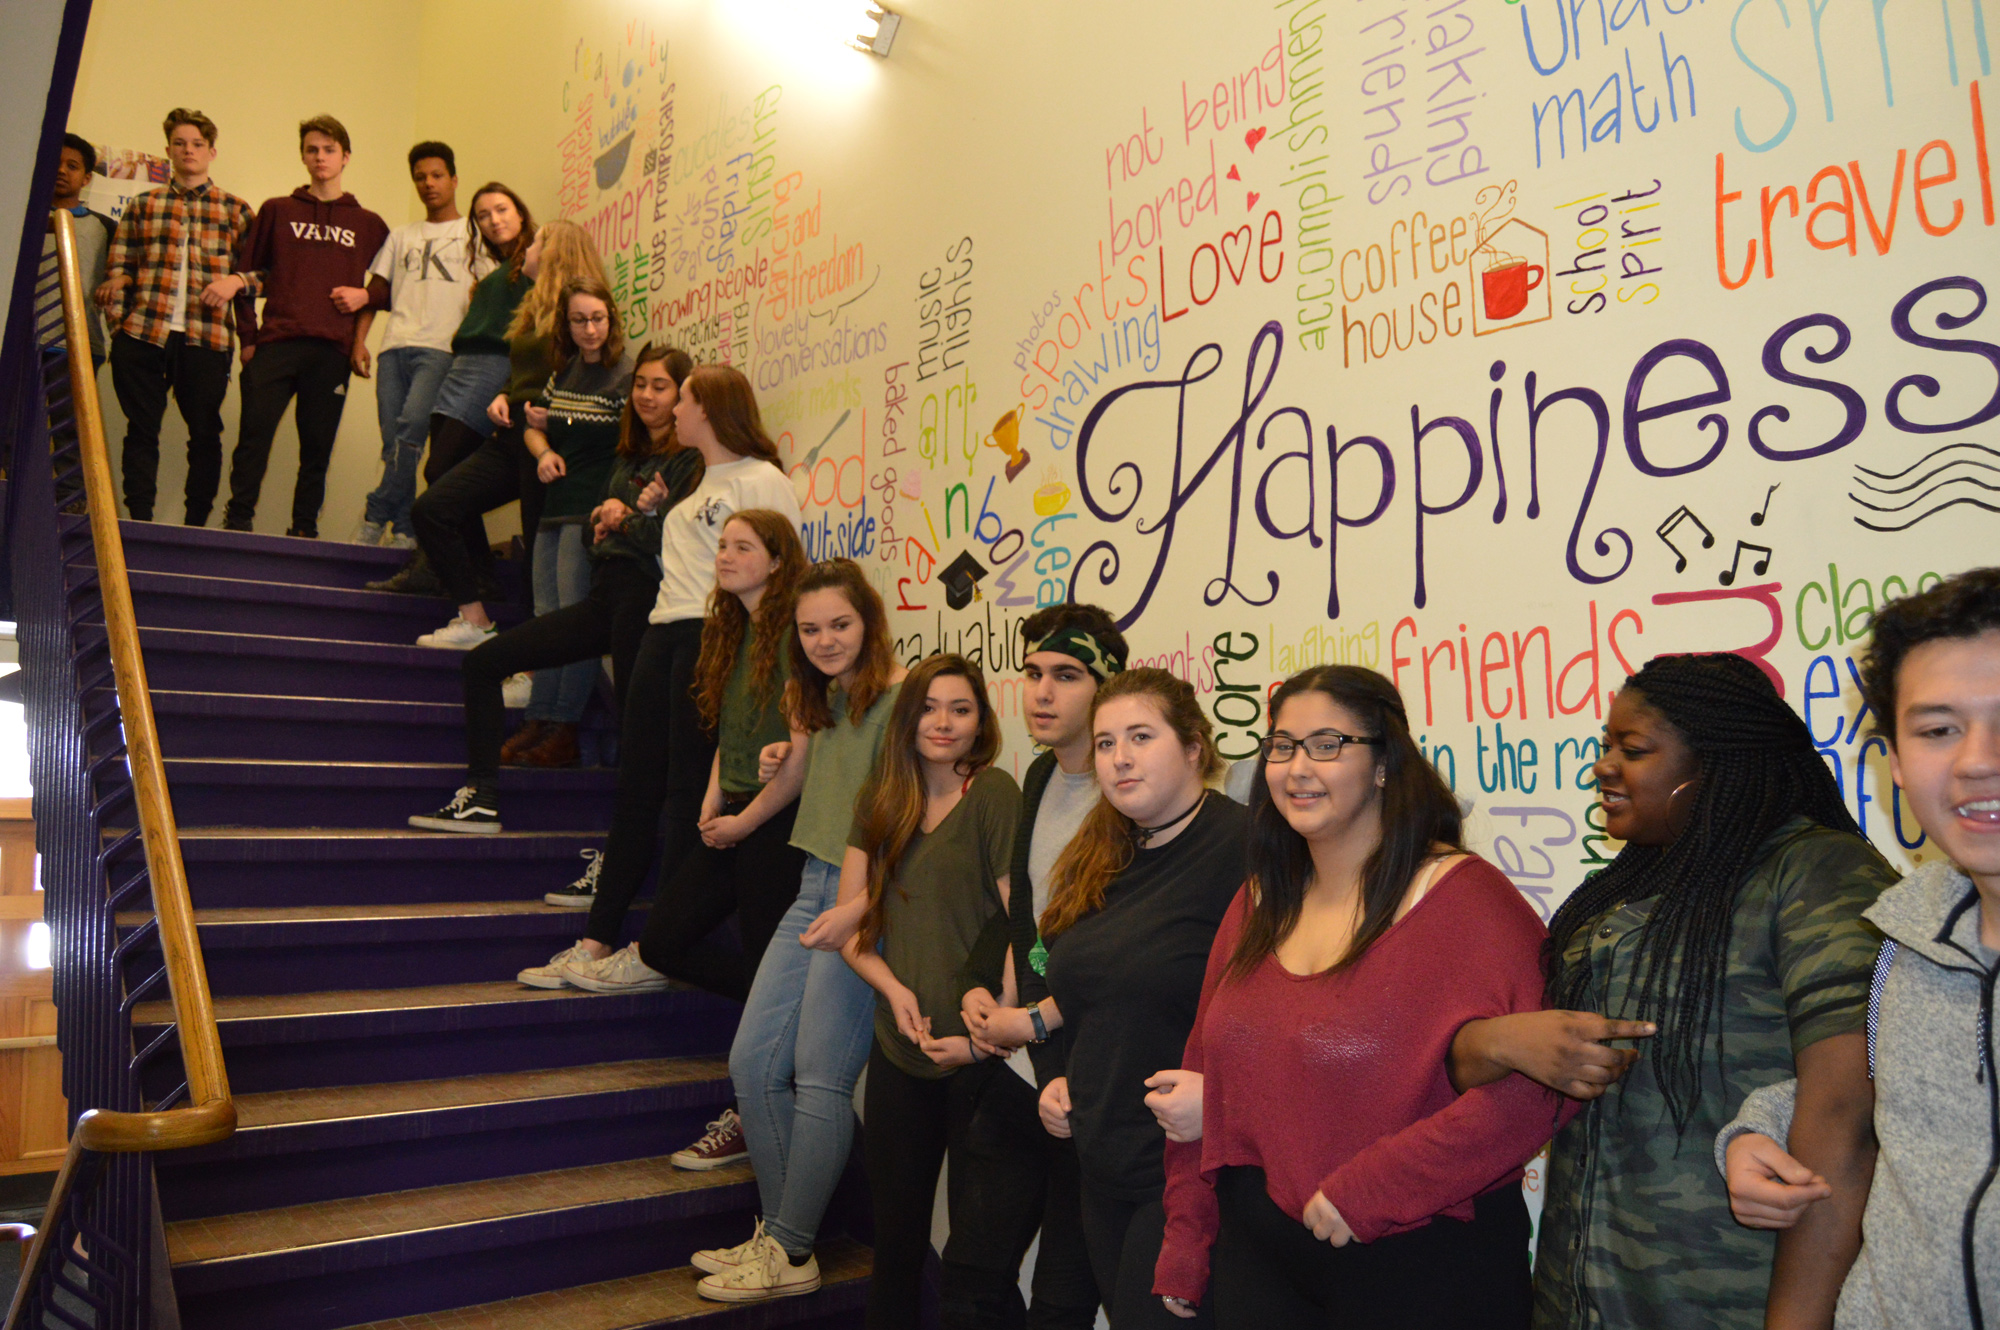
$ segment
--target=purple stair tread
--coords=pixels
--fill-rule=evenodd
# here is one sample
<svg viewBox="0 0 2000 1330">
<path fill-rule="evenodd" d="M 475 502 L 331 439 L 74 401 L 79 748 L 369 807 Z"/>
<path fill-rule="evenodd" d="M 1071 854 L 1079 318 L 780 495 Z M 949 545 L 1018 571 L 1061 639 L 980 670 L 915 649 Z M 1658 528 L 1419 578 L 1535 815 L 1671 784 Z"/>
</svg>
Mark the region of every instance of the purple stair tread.
<svg viewBox="0 0 2000 1330">
<path fill-rule="evenodd" d="M 198 1222 L 209 1230 L 200 1234 L 169 1223 L 166 1233 L 177 1289 L 183 1296 L 312 1275 L 351 1274 L 414 1261 L 495 1248 L 517 1247 L 564 1236 L 696 1216 L 738 1213 L 753 1202 L 754 1182 L 737 1169 L 695 1173 L 671 1169 L 662 1158 L 555 1171 L 560 1174 L 520 1175 L 316 1204 L 306 1245 L 290 1246 L 281 1234 L 298 1231 L 285 1210 L 252 1212 Z M 567 1203 L 546 1198 L 563 1191 L 588 1198 Z M 477 1194 L 488 1205 L 451 1204 L 470 1194 Z"/>
<path fill-rule="evenodd" d="M 463 761 L 466 751 L 463 705 L 457 701 L 416 701 L 156 688 L 151 693 L 164 751 L 171 757 L 307 758 L 333 762 L 367 760 L 404 761 Z M 591 706 L 579 726 L 581 744 L 601 754 L 613 738 L 616 723 L 608 708 Z"/>
<path fill-rule="evenodd" d="M 463 772 L 464 763 L 400 761 L 396 762 L 320 762 L 283 759 L 231 758 L 166 758 L 170 786 L 182 782 L 266 786 L 295 785 L 321 787 L 379 787 L 385 785 L 429 790 Z M 584 789 L 609 793 L 615 786 L 615 772 L 606 768 L 543 768 L 511 767 L 503 769 L 503 785 L 508 777 L 525 793 L 564 789 Z"/>
<path fill-rule="evenodd" d="M 490 859 L 510 863 L 527 857 L 573 862 L 579 848 L 601 844 L 602 834 L 590 830 L 507 832 L 492 835 L 450 837 L 403 827 L 361 828 L 243 828 L 185 829 L 179 838 L 186 863 L 294 863 L 304 861 L 365 863 L 386 858 Z"/>
<path fill-rule="evenodd" d="M 437 809 L 464 781 L 462 762 L 307 762 L 276 759 L 168 758 L 165 763 L 177 821 L 186 826 L 212 825 L 378 826 Z M 551 830 L 608 824 L 617 773 L 609 768 L 505 768 L 499 778 L 503 823 L 521 830 Z M 467 833 L 439 832 L 455 839 L 467 839 Z"/>
<path fill-rule="evenodd" d="M 523 936 L 574 936 L 581 924 L 583 912 L 518 900 L 510 901 L 437 902 L 403 906 L 340 907 L 308 906 L 253 908 L 195 909 L 195 921 L 204 951 L 257 948 L 305 948 L 330 945 L 389 944 L 450 940 L 476 941 Z M 120 913 L 116 919 L 121 930 L 135 928 L 152 918 L 150 911 Z M 650 902 L 634 901 L 633 910 L 649 910 Z"/>
<path fill-rule="evenodd" d="M 488 835 L 448 835 L 412 829 L 406 826 L 363 828 L 183 827 L 180 841 L 195 903 L 200 908 L 435 902 L 501 898 L 540 901 L 543 894 L 575 880 L 584 869 L 583 850 L 602 848 L 604 833 L 586 830 L 514 831 Z"/>
<path fill-rule="evenodd" d="M 330 540 L 312 540 L 121 520 L 120 529 L 128 564 L 135 570 L 268 578 L 274 580 L 361 589 L 366 582 L 386 578 L 409 561 L 408 551 L 356 545 Z"/>
</svg>

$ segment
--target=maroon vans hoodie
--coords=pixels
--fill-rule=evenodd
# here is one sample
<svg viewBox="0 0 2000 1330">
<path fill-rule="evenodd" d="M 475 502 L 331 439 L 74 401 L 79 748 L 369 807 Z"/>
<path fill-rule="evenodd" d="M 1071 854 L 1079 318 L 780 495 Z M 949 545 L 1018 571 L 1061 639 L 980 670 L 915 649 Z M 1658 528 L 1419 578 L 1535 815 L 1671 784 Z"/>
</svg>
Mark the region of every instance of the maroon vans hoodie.
<svg viewBox="0 0 2000 1330">
<path fill-rule="evenodd" d="M 237 330 L 246 346 L 299 338 L 321 338 L 348 348 L 352 340 L 356 316 L 341 313 L 332 305 L 331 292 L 335 286 L 366 287 L 366 270 L 389 231 L 386 223 L 349 193 L 332 202 L 318 200 L 305 185 L 291 194 L 267 200 L 257 212 L 255 222 L 241 243 L 236 269 L 261 275 L 265 302 L 260 323 L 250 299 L 238 299 Z"/>
</svg>

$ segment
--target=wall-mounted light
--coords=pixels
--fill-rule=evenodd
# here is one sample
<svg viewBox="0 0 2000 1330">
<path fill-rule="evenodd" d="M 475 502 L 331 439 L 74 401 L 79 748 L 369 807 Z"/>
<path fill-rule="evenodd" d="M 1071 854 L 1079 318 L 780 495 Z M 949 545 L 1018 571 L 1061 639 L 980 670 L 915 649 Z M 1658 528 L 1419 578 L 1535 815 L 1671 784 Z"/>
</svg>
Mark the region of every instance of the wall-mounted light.
<svg viewBox="0 0 2000 1330">
<path fill-rule="evenodd" d="M 884 59 L 890 54 L 901 20 L 901 16 L 885 7 L 871 7 L 866 12 L 866 19 L 872 22 L 875 30 L 871 33 L 865 31 L 859 34 L 848 44 L 855 49 Z"/>
</svg>

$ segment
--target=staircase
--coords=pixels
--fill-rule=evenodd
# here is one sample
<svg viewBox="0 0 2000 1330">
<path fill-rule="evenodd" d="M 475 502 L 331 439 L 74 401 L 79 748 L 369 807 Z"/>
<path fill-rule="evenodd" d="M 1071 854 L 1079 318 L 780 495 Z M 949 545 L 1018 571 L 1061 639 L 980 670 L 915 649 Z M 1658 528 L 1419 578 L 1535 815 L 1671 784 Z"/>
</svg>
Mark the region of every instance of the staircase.
<svg viewBox="0 0 2000 1330">
<path fill-rule="evenodd" d="M 675 1171 L 666 1160 L 733 1099 L 725 1061 L 738 1005 L 692 990 L 610 996 L 523 988 L 511 977 L 574 941 L 583 916 L 541 904 L 541 893 L 574 879 L 607 822 L 615 778 L 607 768 L 504 771 L 505 834 L 469 837 L 407 830 L 407 815 L 437 806 L 459 782 L 464 760 L 458 653 L 409 645 L 452 613 L 444 602 L 362 590 L 402 562 L 398 551 L 128 522 L 121 525 L 176 816 L 241 1126 L 221 1144 L 154 1156 L 168 1255 L 185 1330 L 329 1330 L 354 1326 L 609 1329 L 691 1323 L 724 1327 L 859 1325 L 868 1251 L 849 1239 L 823 1243 L 821 1292 L 746 1308 L 700 1301 L 688 1255 L 748 1237 L 758 1205 L 747 1165 L 704 1173 Z M 134 1007 L 134 1042 L 142 1045 L 172 1019 L 164 1002 Z M 849 1186 L 829 1217 L 829 1235 L 855 1206 Z M 126 932 L 147 916 L 120 915 Z"/>
</svg>

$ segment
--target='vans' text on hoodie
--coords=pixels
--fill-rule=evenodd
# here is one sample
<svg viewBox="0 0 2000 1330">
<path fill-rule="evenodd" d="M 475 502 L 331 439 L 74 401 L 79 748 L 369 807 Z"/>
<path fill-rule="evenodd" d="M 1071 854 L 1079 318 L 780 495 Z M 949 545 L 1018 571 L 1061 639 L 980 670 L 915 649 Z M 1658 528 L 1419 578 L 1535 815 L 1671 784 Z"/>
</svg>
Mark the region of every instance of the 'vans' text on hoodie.
<svg viewBox="0 0 2000 1330">
<path fill-rule="evenodd" d="M 330 298 L 334 286 L 365 287 L 367 268 L 389 231 L 380 216 L 362 207 L 350 192 L 331 202 L 316 199 L 305 185 L 288 195 L 266 200 L 243 241 L 236 268 L 262 276 L 265 302 L 260 319 L 251 300 L 238 298 L 237 330 L 246 346 L 298 338 L 319 338 L 350 347 L 357 317 L 336 311 Z"/>
</svg>

